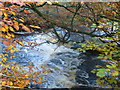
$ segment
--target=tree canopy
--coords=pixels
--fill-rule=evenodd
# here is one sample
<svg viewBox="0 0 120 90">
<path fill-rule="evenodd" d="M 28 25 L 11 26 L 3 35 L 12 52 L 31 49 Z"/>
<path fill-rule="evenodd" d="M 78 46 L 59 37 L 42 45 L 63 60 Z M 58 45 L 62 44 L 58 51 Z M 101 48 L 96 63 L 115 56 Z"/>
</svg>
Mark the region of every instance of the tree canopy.
<svg viewBox="0 0 120 90">
<path fill-rule="evenodd" d="M 120 16 L 119 18 L 120 10 L 120 3 L 118 2 L 49 2 L 51 1 L 43 2 L 21 2 L 23 3 L 17 2 L 2 2 L 1 0 L 0 5 L 0 15 L 1 19 L 0 24 L 0 40 L 5 46 L 6 44 L 6 49 L 1 51 L 1 58 L 0 62 L 1 66 L 0 65 L 2 81 L 1 79 L 2 86 L 26 87 L 30 82 L 30 77 L 38 77 L 38 75 L 42 73 L 47 74 L 49 71 L 46 70 L 33 73 L 31 72 L 35 69 L 30 62 L 28 68 L 29 68 L 29 72 L 23 70 L 23 66 L 17 65 L 19 64 L 13 63 L 7 64 L 6 62 L 8 58 L 12 58 L 16 56 L 7 56 L 9 55 L 5 52 L 13 53 L 17 51 L 20 51 L 16 48 L 16 44 L 19 44 L 23 46 L 25 41 L 20 41 L 15 38 L 16 36 L 16 32 L 22 32 L 22 31 L 35 33 L 36 32 L 45 32 L 52 28 L 54 33 L 57 37 L 57 42 L 55 43 L 68 43 L 69 38 L 72 32 L 78 33 L 91 36 L 96 38 L 101 41 L 101 43 L 89 41 L 87 40 L 76 42 L 74 43 L 79 43 L 81 44 L 83 48 L 78 48 L 78 50 L 85 52 L 85 51 L 90 50 L 96 50 L 100 52 L 101 53 L 98 58 L 105 60 L 109 63 L 104 67 L 100 66 L 96 66 L 98 69 L 93 70 L 92 72 L 96 74 L 99 78 L 98 77 L 97 81 L 100 86 L 119 87 L 120 87 L 120 78 L 119 80 L 120 74 L 120 56 L 119 58 L 120 50 L 120 44 L 119 40 L 120 36 Z M 56 27 L 60 27 L 65 31 L 66 31 L 63 37 L 62 37 L 57 33 L 55 29 Z M 42 78 L 39 78 L 39 81 L 33 80 L 35 84 L 40 83 L 42 83 Z M 80 28 L 81 25 L 85 25 L 83 26 L 88 27 L 91 29 L 87 30 L 86 31 L 84 27 Z M 94 34 L 99 31 L 100 32 L 104 32 L 104 34 Z M 26 43 L 30 43 L 32 42 L 28 42 Z M 37 43 L 32 43 L 35 44 Z"/>
</svg>

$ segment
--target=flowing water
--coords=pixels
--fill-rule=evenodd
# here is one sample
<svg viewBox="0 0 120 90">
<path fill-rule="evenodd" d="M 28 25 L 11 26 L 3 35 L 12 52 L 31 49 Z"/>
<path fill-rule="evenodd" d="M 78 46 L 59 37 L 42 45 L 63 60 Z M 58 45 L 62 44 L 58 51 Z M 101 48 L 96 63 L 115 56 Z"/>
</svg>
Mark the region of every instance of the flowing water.
<svg viewBox="0 0 120 90">
<path fill-rule="evenodd" d="M 56 42 L 56 41 L 55 37 L 51 37 L 54 36 L 50 33 L 45 34 L 41 33 L 39 33 L 37 34 L 27 36 L 23 36 L 17 37 L 17 39 L 26 41 L 38 43 L 36 44 L 38 45 L 25 43 L 25 46 L 17 45 L 17 47 L 19 50 L 19 52 L 16 52 L 11 55 L 13 55 L 17 56 L 12 60 L 7 60 L 10 62 L 16 62 L 22 65 L 28 66 L 27 65 L 28 62 L 32 62 L 34 66 L 39 68 L 42 65 L 46 65 L 46 68 L 50 69 L 51 72 L 45 76 L 44 75 L 43 79 L 48 82 L 46 82 L 42 84 L 32 85 L 31 83 L 31 87 L 34 88 L 56 88 L 61 87 L 59 88 L 68 87 L 72 87 L 77 85 L 78 84 L 90 85 L 90 83 L 87 79 L 89 78 L 89 74 L 85 71 L 81 70 L 77 67 L 80 65 L 86 60 L 80 57 L 80 53 L 76 52 L 69 48 L 62 45 L 58 46 L 60 45 L 49 43 L 52 42 Z M 78 73 L 79 79 L 79 83 L 77 82 L 78 78 L 76 81 L 76 72 L 80 72 Z M 9 54 L 11 54 L 10 52 Z"/>
</svg>

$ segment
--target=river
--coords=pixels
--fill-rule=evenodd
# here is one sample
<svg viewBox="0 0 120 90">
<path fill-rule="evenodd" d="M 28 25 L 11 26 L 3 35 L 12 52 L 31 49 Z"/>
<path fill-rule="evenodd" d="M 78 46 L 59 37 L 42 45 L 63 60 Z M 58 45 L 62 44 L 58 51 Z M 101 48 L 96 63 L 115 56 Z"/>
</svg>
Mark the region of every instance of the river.
<svg viewBox="0 0 120 90">
<path fill-rule="evenodd" d="M 9 55 L 12 55 L 17 56 L 10 60 L 9 58 L 8 62 L 15 62 L 22 65 L 27 66 L 27 63 L 32 62 L 34 66 L 39 68 L 43 65 L 46 66 L 46 69 L 50 69 L 50 73 L 43 77 L 44 83 L 35 85 L 33 84 L 28 85 L 33 88 L 67 88 L 74 87 L 78 85 L 83 85 L 91 86 L 95 87 L 98 86 L 95 80 L 96 80 L 96 76 L 90 72 L 94 67 L 95 69 L 95 65 L 100 64 L 104 64 L 99 60 L 98 60 L 96 55 L 94 55 L 94 54 L 90 56 L 91 55 L 84 54 L 80 52 L 76 52 L 72 49 L 63 45 L 53 44 L 49 42 L 56 42 L 56 40 L 53 36 L 52 33 L 45 33 L 47 34 L 42 33 L 38 33 L 36 34 L 30 35 L 17 37 L 18 40 L 20 40 L 32 42 L 37 43 L 37 44 L 38 45 L 25 43 L 25 46 L 22 46 L 18 44 L 17 47 L 20 50 L 17 52 L 13 53 L 9 53 Z M 4 49 L 4 44 L 3 46 L 3 51 Z M 69 44 L 68 46 L 70 46 Z"/>
</svg>

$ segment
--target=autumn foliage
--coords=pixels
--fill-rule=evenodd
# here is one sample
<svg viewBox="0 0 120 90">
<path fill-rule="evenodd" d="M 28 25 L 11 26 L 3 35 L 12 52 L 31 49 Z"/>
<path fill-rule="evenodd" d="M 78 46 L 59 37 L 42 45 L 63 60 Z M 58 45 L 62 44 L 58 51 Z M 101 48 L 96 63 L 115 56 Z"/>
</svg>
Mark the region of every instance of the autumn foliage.
<svg viewBox="0 0 120 90">
<path fill-rule="evenodd" d="M 27 32 L 31 32 L 31 29 L 25 25 L 24 24 L 24 18 L 22 17 L 18 17 L 19 13 L 18 10 L 23 10 L 26 14 L 29 11 L 21 9 L 21 7 L 17 5 L 8 5 L 11 3 L 0 2 L 0 17 L 3 19 L 0 22 L 0 33 L 1 37 L 0 39 L 2 42 L 6 47 L 0 54 L 0 65 L 1 75 L 0 73 L 1 78 L 2 78 L 0 82 L 2 86 L 9 87 L 13 87 L 11 88 L 18 87 L 25 87 L 31 83 L 29 82 L 34 82 L 34 84 L 41 83 L 42 83 L 42 79 L 41 77 L 37 77 L 39 76 L 37 75 L 46 74 L 47 70 L 42 71 L 38 70 L 39 71 L 34 71 L 36 68 L 36 70 L 39 69 L 35 67 L 31 64 L 33 63 L 27 63 L 30 65 L 26 67 L 29 69 L 27 70 L 24 69 L 25 66 L 20 65 L 14 62 L 6 62 L 9 57 L 11 60 L 16 56 L 9 56 L 7 52 L 13 53 L 17 51 L 17 52 L 19 51 L 16 47 L 17 44 L 21 44 L 19 45 L 24 46 L 24 42 L 26 41 L 20 41 L 16 39 L 15 38 L 15 32 L 22 30 L 20 29 L 27 31 Z M 31 27 L 36 28 L 40 28 L 39 26 L 29 25 Z M 38 79 L 40 79 L 36 81 L 36 79 L 30 79 L 33 77 Z M 7 4 L 8 6 L 6 6 Z"/>
<path fill-rule="evenodd" d="M 0 54 L 0 67 L 1 73 L 0 75 L 2 78 L 0 82 L 3 86 L 21 87 L 25 87 L 31 83 L 31 82 L 35 82 L 33 84 L 42 83 L 42 78 L 37 76 L 41 74 L 46 74 L 50 72 L 43 68 L 43 71 L 39 71 L 33 72 L 36 67 L 32 66 L 32 62 L 31 64 L 30 62 L 28 67 L 27 65 L 28 71 L 24 70 L 24 66 L 18 64 L 13 62 L 9 63 L 6 63 L 6 62 L 8 58 L 12 59 L 16 56 L 8 56 L 7 52 L 13 53 L 17 51 L 18 52 L 19 51 L 16 47 L 17 43 L 18 44 L 22 46 L 26 46 L 23 43 L 27 41 L 21 41 L 16 39 L 15 37 L 16 37 L 15 33 L 23 31 L 28 32 L 36 32 L 37 30 L 41 32 L 45 32 L 47 29 L 56 27 L 61 27 L 68 30 L 68 32 L 74 32 L 89 35 L 92 37 L 97 37 L 104 43 L 100 44 L 94 42 L 88 41 L 86 43 L 82 43 L 83 49 L 79 49 L 82 51 L 89 50 L 89 49 L 93 50 L 97 50 L 103 54 L 100 54 L 98 58 L 103 59 L 107 61 L 111 61 L 113 62 L 108 62 L 108 66 L 107 64 L 106 67 L 96 66 L 99 68 L 96 70 L 91 71 L 96 74 L 99 77 L 97 81 L 100 86 L 106 86 L 119 87 L 120 85 L 119 77 L 120 69 L 120 62 L 119 53 L 120 55 L 119 46 L 120 48 L 119 39 L 119 34 L 120 36 L 119 27 L 120 18 L 119 16 L 120 12 L 119 11 L 119 6 L 120 6 L 118 2 L 109 2 L 104 3 L 98 2 L 97 3 L 91 2 L 93 3 L 85 2 L 75 2 L 63 3 L 53 2 L 47 1 L 49 2 L 28 2 L 20 3 L 0 2 L 0 15 L 1 19 L 0 24 L 0 40 L 6 47 Z M 92 31 L 87 31 L 81 30 L 81 31 L 77 28 L 74 27 L 79 27 L 79 25 L 84 25 L 95 29 Z M 104 35 L 93 35 L 95 34 L 93 33 L 97 31 L 102 31 L 106 34 Z M 106 43 L 105 39 L 112 39 L 112 41 L 107 41 Z M 32 77 L 40 79 L 37 82 L 36 79 L 31 79 Z M 113 29 L 115 27 L 116 31 Z M 30 43 L 32 42 L 28 42 L 26 43 Z M 32 43 L 35 44 L 37 43 Z"/>
</svg>

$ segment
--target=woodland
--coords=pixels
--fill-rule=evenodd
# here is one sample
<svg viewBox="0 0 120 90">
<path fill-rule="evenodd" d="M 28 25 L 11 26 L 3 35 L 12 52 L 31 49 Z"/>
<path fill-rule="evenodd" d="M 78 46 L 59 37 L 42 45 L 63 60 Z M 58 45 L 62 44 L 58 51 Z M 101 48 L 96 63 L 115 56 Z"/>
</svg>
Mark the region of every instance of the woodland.
<svg viewBox="0 0 120 90">
<path fill-rule="evenodd" d="M 118 2 L 62 2 L 49 2 L 51 1 L 43 2 L 4 2 L 0 1 L 0 43 L 1 48 L 0 57 L 0 70 L 1 70 L 0 74 L 1 78 L 0 81 L 1 85 L 0 85 L 3 90 L 8 90 L 5 88 L 31 88 L 33 87 L 28 87 L 32 81 L 35 85 L 44 83 L 42 77 L 39 76 L 42 74 L 46 75 L 52 72 L 48 71 L 45 66 L 41 66 L 42 70 L 40 70 L 31 63 L 33 62 L 29 62 L 27 66 L 28 70 L 24 69 L 25 66 L 11 61 L 17 56 L 12 55 L 12 53 L 15 53 L 21 51 L 17 47 L 18 44 L 23 47 L 26 47 L 26 42 L 29 46 L 33 45 L 33 47 L 39 44 L 37 42 L 33 42 L 22 40 L 17 39 L 22 36 L 26 36 L 43 33 L 41 34 L 46 34 L 46 32 L 50 32 L 54 34 L 55 36 L 55 41 L 48 41 L 48 43 L 53 44 L 57 44 L 59 48 L 59 46 L 64 45 L 62 46 L 69 44 L 69 43 L 77 45 L 79 45 L 82 47 L 70 47 L 77 52 L 81 52 L 84 53 L 88 52 L 93 53 L 97 53 L 98 55 L 97 59 L 105 60 L 106 64 L 105 66 L 97 65 L 95 66 L 97 67 L 90 72 L 93 73 L 97 76 L 96 82 L 98 85 L 98 87 L 116 88 L 120 88 L 120 3 Z M 60 26 L 60 28 L 64 34 L 60 35 L 60 33 L 55 28 L 59 28 Z M 72 34 L 75 34 L 74 38 L 76 39 L 74 40 L 69 40 L 72 36 Z M 95 38 L 92 41 L 91 38 Z M 79 34 L 81 36 L 76 36 Z M 20 33 L 25 32 L 22 34 Z"/>
</svg>

